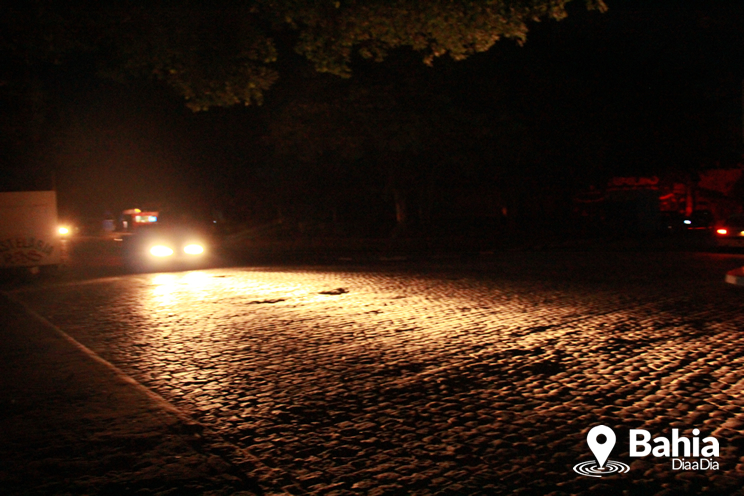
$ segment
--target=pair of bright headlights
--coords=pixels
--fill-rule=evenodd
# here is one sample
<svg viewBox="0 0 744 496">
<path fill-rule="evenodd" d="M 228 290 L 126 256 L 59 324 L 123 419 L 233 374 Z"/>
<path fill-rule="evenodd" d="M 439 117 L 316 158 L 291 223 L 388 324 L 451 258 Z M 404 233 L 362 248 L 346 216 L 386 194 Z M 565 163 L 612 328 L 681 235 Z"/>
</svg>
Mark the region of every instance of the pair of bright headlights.
<svg viewBox="0 0 744 496">
<path fill-rule="evenodd" d="M 168 257 L 174 255 L 174 250 L 166 245 L 154 245 L 150 250 L 150 254 L 156 257 Z M 183 251 L 185 254 L 192 255 L 201 255 L 204 251 L 204 247 L 199 244 L 192 243 L 184 246 Z"/>
</svg>

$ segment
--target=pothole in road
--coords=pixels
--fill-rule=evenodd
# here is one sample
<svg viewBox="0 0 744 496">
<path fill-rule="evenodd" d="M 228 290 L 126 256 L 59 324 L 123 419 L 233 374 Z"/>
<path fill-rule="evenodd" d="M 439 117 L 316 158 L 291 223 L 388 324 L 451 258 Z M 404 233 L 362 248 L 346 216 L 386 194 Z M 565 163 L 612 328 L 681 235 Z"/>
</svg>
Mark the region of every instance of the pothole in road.
<svg viewBox="0 0 744 496">
<path fill-rule="evenodd" d="M 248 304 L 271 304 L 286 301 L 286 299 L 282 298 L 277 298 L 273 299 L 255 300 L 254 300 L 247 303 Z"/>
</svg>

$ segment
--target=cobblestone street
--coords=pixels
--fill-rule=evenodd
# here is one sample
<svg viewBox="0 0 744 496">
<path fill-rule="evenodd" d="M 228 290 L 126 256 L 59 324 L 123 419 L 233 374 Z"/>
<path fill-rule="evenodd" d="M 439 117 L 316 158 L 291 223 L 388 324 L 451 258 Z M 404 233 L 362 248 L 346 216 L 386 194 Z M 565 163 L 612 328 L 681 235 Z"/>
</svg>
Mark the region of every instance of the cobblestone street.
<svg viewBox="0 0 744 496">
<path fill-rule="evenodd" d="M 680 253 L 631 253 L 513 252 L 457 263 L 392 264 L 378 267 L 238 268 L 126 276 L 15 290 L 13 295 L 90 349 L 219 434 L 225 441 L 224 458 L 250 471 L 268 493 L 313 494 L 624 494 L 733 494 L 744 485 L 744 290 L 722 283 L 725 271 L 744 264 L 742 256 Z M 719 471 L 673 471 L 670 458 L 630 458 L 627 431 L 635 427 L 670 439 L 673 427 L 689 438 L 697 427 L 701 438 L 714 435 L 720 443 Z M 618 442 L 609 458 L 630 464 L 630 472 L 601 478 L 579 476 L 572 467 L 593 457 L 586 444 L 587 430 L 599 423 L 614 428 Z"/>
</svg>

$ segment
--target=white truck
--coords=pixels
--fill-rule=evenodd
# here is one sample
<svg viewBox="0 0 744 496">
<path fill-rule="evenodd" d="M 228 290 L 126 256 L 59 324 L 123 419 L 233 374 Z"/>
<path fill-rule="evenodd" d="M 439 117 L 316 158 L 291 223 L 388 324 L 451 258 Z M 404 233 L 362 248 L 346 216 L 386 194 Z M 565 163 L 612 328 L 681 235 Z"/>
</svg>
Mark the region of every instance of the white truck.
<svg viewBox="0 0 744 496">
<path fill-rule="evenodd" d="M 58 233 L 57 201 L 55 191 L 25 191 L 21 192 L 0 192 L 0 268 L 21 267 L 37 267 L 45 265 L 58 265 L 61 261 L 62 241 Z"/>
</svg>

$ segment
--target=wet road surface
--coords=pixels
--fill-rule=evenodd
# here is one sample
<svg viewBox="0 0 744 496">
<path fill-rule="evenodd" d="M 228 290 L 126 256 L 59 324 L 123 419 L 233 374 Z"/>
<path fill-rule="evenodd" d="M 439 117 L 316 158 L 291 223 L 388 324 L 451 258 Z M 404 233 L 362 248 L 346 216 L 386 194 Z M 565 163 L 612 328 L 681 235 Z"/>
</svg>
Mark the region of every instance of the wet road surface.
<svg viewBox="0 0 744 496">
<path fill-rule="evenodd" d="M 596 494 L 673 494 L 732 494 L 744 484 L 744 290 L 722 283 L 725 271 L 744 263 L 741 256 L 680 253 L 630 253 L 516 252 L 447 265 L 442 263 L 392 264 L 375 268 L 343 267 L 287 268 L 219 268 L 200 271 L 129 275 L 15 290 L 14 295 L 89 348 L 215 431 L 231 445 L 224 455 L 240 466 L 239 452 L 258 458 L 263 465 L 244 464 L 269 492 L 300 494 Z M 720 442 L 719 470 L 675 471 L 670 458 L 629 457 L 628 430 L 636 428 L 670 438 L 673 427 L 691 439 L 693 427 Z M 571 467 L 593 458 L 585 442 L 587 431 L 598 423 L 613 427 L 619 440 L 609 458 L 631 465 L 628 473 L 597 478 L 577 475 Z"/>
</svg>

